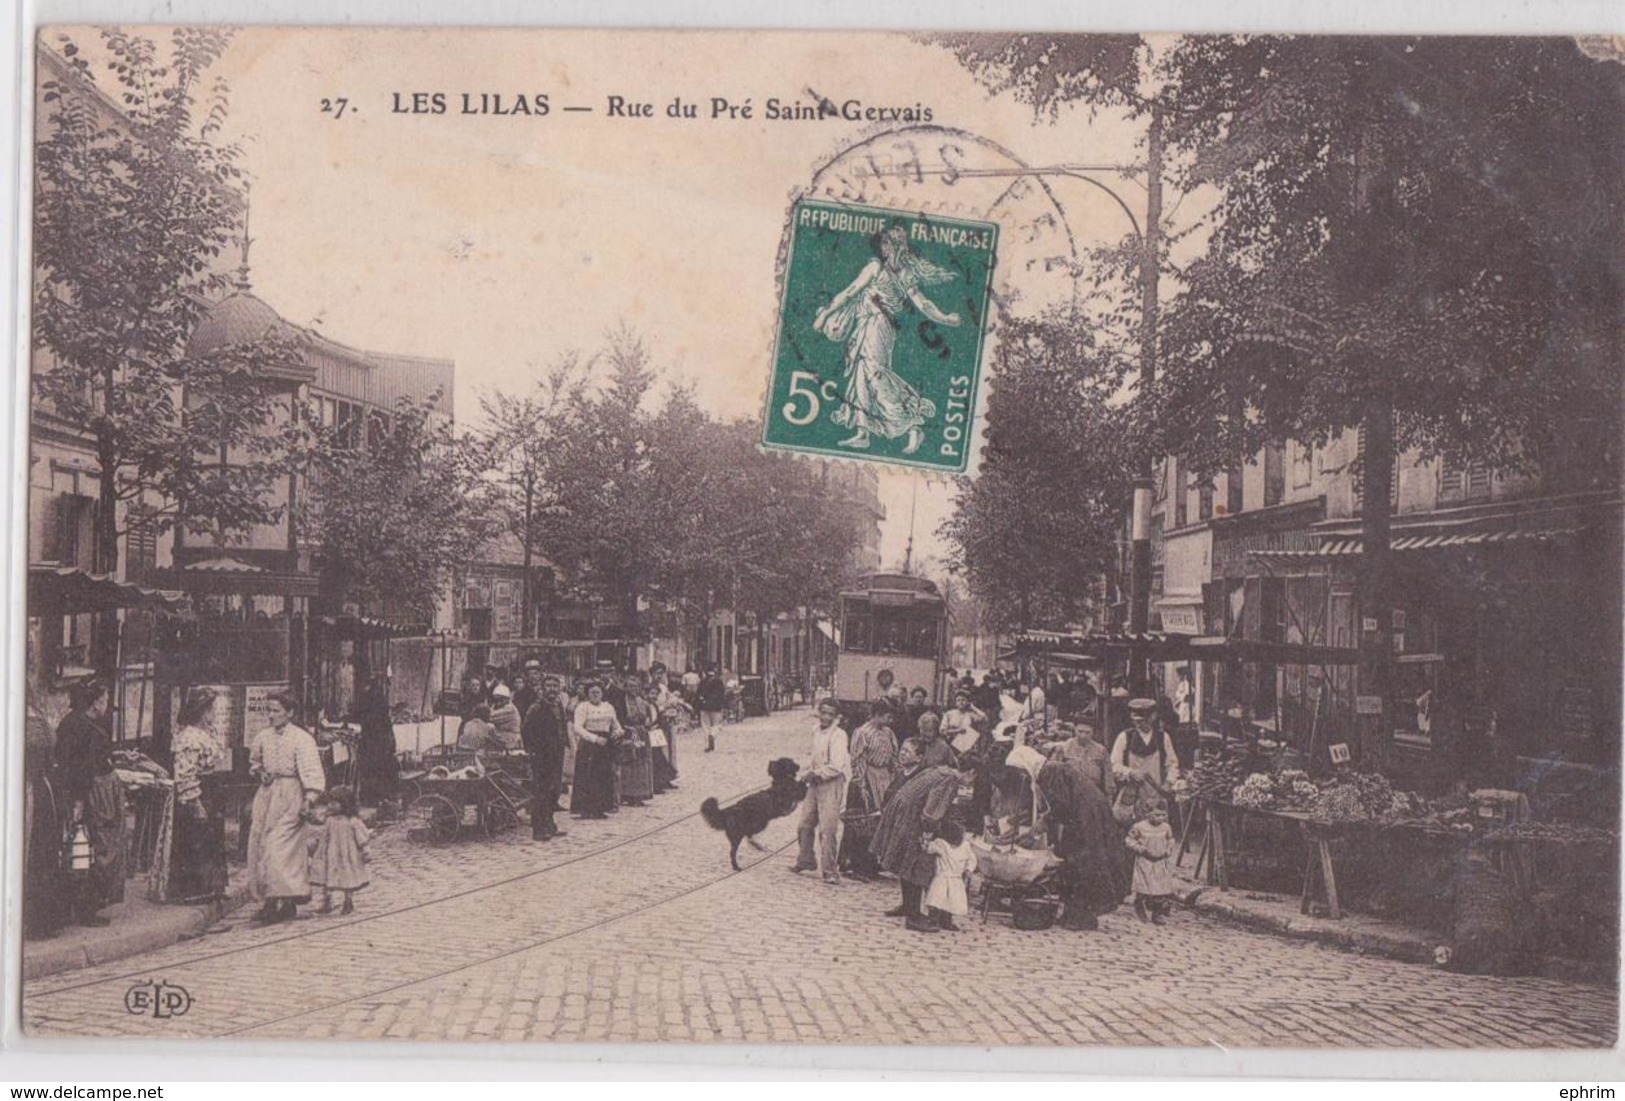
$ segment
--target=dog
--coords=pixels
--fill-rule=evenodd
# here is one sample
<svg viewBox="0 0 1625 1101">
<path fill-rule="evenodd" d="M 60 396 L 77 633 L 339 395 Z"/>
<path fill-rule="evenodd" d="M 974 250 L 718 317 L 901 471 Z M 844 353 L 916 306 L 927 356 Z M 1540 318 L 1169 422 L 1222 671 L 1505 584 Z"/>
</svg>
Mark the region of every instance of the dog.
<svg viewBox="0 0 1625 1101">
<path fill-rule="evenodd" d="M 790 758 L 779 758 L 769 763 L 767 771 L 773 781 L 768 789 L 748 795 L 726 808 L 721 807 L 717 799 L 708 797 L 702 804 L 699 812 L 711 827 L 725 833 L 730 843 L 730 862 L 735 871 L 741 870 L 736 855 L 742 841 L 747 841 L 760 852 L 763 847 L 754 839 L 772 820 L 790 814 L 807 794 L 808 784 L 796 779 L 800 766 Z"/>
</svg>

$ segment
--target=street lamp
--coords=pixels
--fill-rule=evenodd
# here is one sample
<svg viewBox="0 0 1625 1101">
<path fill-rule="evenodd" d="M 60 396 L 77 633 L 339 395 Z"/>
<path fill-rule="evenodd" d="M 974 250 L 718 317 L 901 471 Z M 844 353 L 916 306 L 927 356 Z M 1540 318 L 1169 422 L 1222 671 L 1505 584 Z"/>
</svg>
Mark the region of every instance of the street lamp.
<svg viewBox="0 0 1625 1101">
<path fill-rule="evenodd" d="M 1156 378 L 1157 331 L 1159 316 L 1158 279 L 1160 269 L 1163 155 L 1163 120 L 1159 108 L 1151 107 L 1146 162 L 1142 165 L 1103 165 L 1069 164 L 1030 168 L 959 169 L 951 167 L 924 172 L 943 176 L 948 182 L 961 177 L 998 177 L 1061 176 L 1080 180 L 1107 194 L 1127 217 L 1140 247 L 1141 336 L 1140 391 L 1146 392 Z M 1150 536 L 1153 480 L 1151 457 L 1145 456 L 1135 474 L 1132 505 L 1129 604 L 1129 632 L 1138 635 L 1148 631 L 1152 560 Z M 1128 203 L 1114 189 L 1096 177 L 1098 173 L 1129 176 L 1145 172 L 1147 201 L 1143 226 Z M 1137 687 L 1145 683 L 1147 660 L 1141 641 L 1130 644 L 1129 682 Z M 909 172 L 923 171 L 910 165 Z"/>
</svg>

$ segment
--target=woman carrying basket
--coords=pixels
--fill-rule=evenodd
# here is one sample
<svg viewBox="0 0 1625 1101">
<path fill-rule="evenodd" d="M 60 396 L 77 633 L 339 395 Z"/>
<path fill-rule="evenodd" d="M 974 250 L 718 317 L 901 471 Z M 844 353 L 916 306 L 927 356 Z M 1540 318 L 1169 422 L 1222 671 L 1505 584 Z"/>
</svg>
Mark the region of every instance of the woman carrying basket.
<svg viewBox="0 0 1625 1101">
<path fill-rule="evenodd" d="M 842 871 L 860 879 L 872 880 L 879 875 L 879 864 L 869 849 L 878 815 L 891 782 L 897 755 L 897 741 L 891 729 L 892 715 L 888 702 L 879 698 L 870 704 L 870 719 L 853 733 L 849 747 L 853 773 L 847 796 L 846 828 L 843 834 L 838 862 Z"/>
</svg>

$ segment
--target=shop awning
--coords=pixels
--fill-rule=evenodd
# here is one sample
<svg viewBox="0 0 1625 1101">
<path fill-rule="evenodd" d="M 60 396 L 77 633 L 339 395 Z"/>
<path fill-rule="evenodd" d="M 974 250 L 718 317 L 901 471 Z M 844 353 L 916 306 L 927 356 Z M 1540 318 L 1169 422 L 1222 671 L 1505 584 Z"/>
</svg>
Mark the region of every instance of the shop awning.
<svg viewBox="0 0 1625 1101">
<path fill-rule="evenodd" d="M 158 571 L 164 582 L 188 593 L 218 595 L 260 595 L 298 597 L 314 597 L 319 593 L 319 579 L 313 574 L 274 571 L 226 556 L 204 560 L 179 568 Z"/>
<path fill-rule="evenodd" d="M 428 629 L 427 625 L 400 623 L 368 616 L 345 615 L 341 616 L 321 616 L 320 621 L 328 638 L 351 641 L 366 641 L 424 635 Z"/>
<path fill-rule="evenodd" d="M 1153 632 L 1098 632 L 1089 634 L 1066 634 L 1034 633 L 1018 636 L 1010 660 L 1043 657 L 1103 658 L 1128 656 L 1132 652 L 1138 652 L 1151 661 L 1175 661 L 1190 658 L 1191 636 Z"/>
<path fill-rule="evenodd" d="M 1354 649 L 1307 643 L 1276 642 L 1254 639 L 1199 636 L 1190 638 L 1194 660 L 1235 661 L 1279 665 L 1358 665 L 1360 653 Z"/>
<path fill-rule="evenodd" d="M 1572 527 L 1549 528 L 1485 530 L 1462 533 L 1440 533 L 1403 535 L 1392 538 L 1390 545 L 1394 552 L 1408 553 L 1521 543 L 1558 541 L 1574 537 L 1580 529 Z M 1355 558 L 1363 553 L 1363 538 L 1330 538 L 1317 549 L 1261 551 L 1250 552 L 1249 557 L 1262 563 L 1306 561 Z"/>
<path fill-rule="evenodd" d="M 1272 642 L 1238 638 L 1122 632 L 1084 635 L 1025 635 L 1018 638 L 1012 655 L 1019 659 L 1035 659 L 1074 664 L 1084 661 L 1126 657 L 1136 650 L 1151 662 L 1205 661 L 1235 661 L 1282 665 L 1353 665 L 1359 662 L 1358 650 L 1303 643 Z"/>
<path fill-rule="evenodd" d="M 73 567 L 36 563 L 29 566 L 27 599 L 29 614 L 34 615 L 49 611 L 65 615 L 72 615 L 138 607 L 154 607 L 172 611 L 182 611 L 190 607 L 189 597 L 183 592 L 145 587 L 115 580 L 109 575 L 95 574 Z"/>
</svg>

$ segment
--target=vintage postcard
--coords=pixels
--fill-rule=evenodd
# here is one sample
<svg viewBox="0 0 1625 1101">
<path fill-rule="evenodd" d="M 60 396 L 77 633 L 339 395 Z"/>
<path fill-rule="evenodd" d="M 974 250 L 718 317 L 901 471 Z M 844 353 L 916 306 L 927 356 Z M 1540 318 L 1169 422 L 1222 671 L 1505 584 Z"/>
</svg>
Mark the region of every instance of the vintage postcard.
<svg viewBox="0 0 1625 1101">
<path fill-rule="evenodd" d="M 1621 682 L 1621 327 L 1625 45 L 1620 39 L 47 26 L 33 49 L 26 688 L 7 829 L 21 832 L 21 1030 L 35 1038 L 1405 1049 L 1606 1049 L 1617 1043 Z"/>
</svg>

